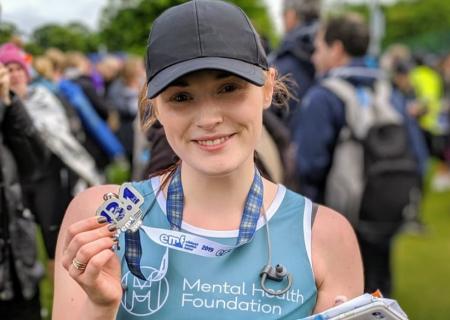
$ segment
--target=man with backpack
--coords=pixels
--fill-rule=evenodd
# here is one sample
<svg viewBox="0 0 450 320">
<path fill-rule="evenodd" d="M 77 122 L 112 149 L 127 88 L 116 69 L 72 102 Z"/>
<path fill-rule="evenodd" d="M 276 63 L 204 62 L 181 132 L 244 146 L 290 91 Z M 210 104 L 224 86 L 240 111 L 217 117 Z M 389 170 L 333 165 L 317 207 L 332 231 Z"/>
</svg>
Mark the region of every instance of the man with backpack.
<svg viewBox="0 0 450 320">
<path fill-rule="evenodd" d="M 320 28 L 315 41 L 315 51 L 312 58 L 318 73 L 317 83 L 307 93 L 302 102 L 298 113 L 294 114 L 295 127 L 293 139 L 297 146 L 297 164 L 302 192 L 314 201 L 328 205 L 346 215 L 357 231 L 364 263 L 366 291 L 380 290 L 389 297 L 391 291 L 390 258 L 391 242 L 403 219 L 404 212 L 412 207 L 418 191 L 426 154 L 417 125 L 406 113 L 402 96 L 395 92 L 379 70 L 367 67 L 363 61 L 369 42 L 369 28 L 359 16 L 350 14 L 332 18 Z"/>
</svg>

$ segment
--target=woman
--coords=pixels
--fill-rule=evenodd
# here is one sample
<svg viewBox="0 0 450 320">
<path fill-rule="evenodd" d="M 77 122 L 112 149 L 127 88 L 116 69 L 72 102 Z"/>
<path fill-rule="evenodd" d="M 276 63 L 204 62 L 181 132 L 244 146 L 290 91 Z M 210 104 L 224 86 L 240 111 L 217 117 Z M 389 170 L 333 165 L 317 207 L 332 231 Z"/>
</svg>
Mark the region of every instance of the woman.
<svg viewBox="0 0 450 320">
<path fill-rule="evenodd" d="M 47 147 L 52 152 L 47 162 L 40 163 L 39 177 L 32 181 L 28 181 L 23 184 L 24 198 L 25 205 L 35 214 L 41 227 L 47 253 L 49 258 L 48 265 L 49 277 L 53 278 L 54 258 L 59 227 L 62 221 L 65 209 L 69 203 L 77 189 L 84 188 L 87 184 L 92 185 L 99 184 L 102 180 L 96 170 L 94 161 L 84 148 L 72 134 L 67 116 L 61 103 L 49 90 L 42 86 L 29 86 L 31 76 L 22 50 L 11 43 L 7 43 L 0 47 L 0 62 L 5 65 L 9 73 L 11 90 L 22 100 L 27 111 L 30 115 L 34 126 Z"/>
<path fill-rule="evenodd" d="M 37 257 L 36 228 L 34 217 L 25 206 L 22 195 L 21 183 L 33 181 L 40 173 L 39 164 L 47 160 L 48 155 L 47 149 L 33 125 L 32 121 L 20 99 L 10 91 L 10 78 L 8 69 L 0 62 L 0 222 L 0 313 L 4 319 L 40 319 L 41 306 L 39 298 L 39 283 L 44 275 L 44 269 Z"/>
<path fill-rule="evenodd" d="M 128 56 L 123 64 L 123 67 L 117 78 L 110 83 L 106 96 L 107 100 L 114 102 L 114 111 L 117 112 L 119 119 L 119 125 L 116 134 L 120 141 L 124 146 L 128 160 L 131 164 L 133 161 L 132 156 L 134 145 L 134 124 L 136 116 L 138 112 L 138 102 L 140 89 L 145 80 L 145 67 L 142 57 L 138 58 L 139 57 Z"/>
<path fill-rule="evenodd" d="M 144 316 L 159 319 L 281 319 L 298 319 L 333 306 L 342 295 L 350 298 L 361 294 L 363 285 L 361 261 L 355 237 L 351 228 L 343 217 L 327 208 L 320 207 L 314 220 L 310 201 L 299 195 L 260 177 L 254 165 L 254 151 L 261 134 L 263 110 L 270 106 L 274 94 L 279 95 L 275 69 L 269 68 L 257 35 L 242 10 L 226 2 L 205 0 L 188 2 L 165 11 L 153 24 L 147 54 L 147 103 L 140 106 L 144 121 L 158 120 L 164 128 L 169 143 L 180 159 L 180 163 L 148 181 L 139 182 L 132 185 L 144 198 L 134 197 L 144 215 L 143 225 L 138 232 L 120 233 L 117 240 L 115 224 L 108 225 L 103 217 L 95 218 L 94 214 L 106 193 L 119 193 L 118 186 L 102 186 L 87 190 L 76 197 L 68 208 L 58 242 L 55 295 L 53 315 L 55 319 L 137 319 Z M 275 261 L 283 263 L 285 267 L 271 267 L 271 256 Z M 116 255 L 110 248 L 119 240 L 119 249 Z"/>
</svg>

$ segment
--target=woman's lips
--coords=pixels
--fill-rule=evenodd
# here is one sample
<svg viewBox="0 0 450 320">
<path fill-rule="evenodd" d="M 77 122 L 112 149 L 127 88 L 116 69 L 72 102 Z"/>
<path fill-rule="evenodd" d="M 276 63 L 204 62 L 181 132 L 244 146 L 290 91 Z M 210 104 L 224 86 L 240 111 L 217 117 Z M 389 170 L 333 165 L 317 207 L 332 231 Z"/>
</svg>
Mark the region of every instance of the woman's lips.
<svg viewBox="0 0 450 320">
<path fill-rule="evenodd" d="M 216 150 L 222 148 L 226 143 L 233 135 L 232 133 L 231 135 L 212 137 L 206 138 L 208 137 L 203 137 L 199 139 L 195 139 L 194 141 L 203 149 L 210 150 Z"/>
</svg>

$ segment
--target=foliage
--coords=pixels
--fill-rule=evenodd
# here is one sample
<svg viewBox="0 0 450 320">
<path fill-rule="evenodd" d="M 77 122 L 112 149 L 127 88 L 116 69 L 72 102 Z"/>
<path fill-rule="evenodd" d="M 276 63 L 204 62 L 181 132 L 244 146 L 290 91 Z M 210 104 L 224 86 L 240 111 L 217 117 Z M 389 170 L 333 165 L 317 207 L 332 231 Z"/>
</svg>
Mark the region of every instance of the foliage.
<svg viewBox="0 0 450 320">
<path fill-rule="evenodd" d="M 408 44 L 414 49 L 420 49 L 423 51 L 442 51 L 450 49 L 450 44 L 448 34 L 450 27 L 450 2 L 439 0 L 403 0 L 385 8 L 386 21 L 387 23 L 386 36 L 384 41 L 385 45 L 400 42 Z"/>
<path fill-rule="evenodd" d="M 18 33 L 18 30 L 15 24 L 8 22 L 4 22 L 0 23 L 0 44 L 2 44 L 9 41 L 12 37 Z"/>
<path fill-rule="evenodd" d="M 146 43 L 151 25 L 154 19 L 169 7 L 186 2 L 185 0 L 139 0 L 135 1 L 125 0 L 109 0 L 108 4 L 103 11 L 101 20 L 100 29 L 101 38 L 106 47 L 111 51 L 123 50 L 129 52 L 141 54 L 144 52 Z M 272 23 L 263 0 L 233 0 L 233 2 L 239 6 L 247 13 L 257 29 L 264 35 L 273 40 L 275 36 Z"/>
<path fill-rule="evenodd" d="M 448 31 L 450 28 L 450 2 L 439 0 L 399 0 L 392 4 L 382 6 L 385 17 L 386 25 L 385 36 L 383 40 L 383 47 L 387 47 L 392 44 L 397 43 L 402 43 L 408 45 L 413 50 L 425 52 L 444 52 L 450 50 L 450 36 Z M 350 5 L 347 3 L 341 7 L 346 11 L 356 11 L 369 18 L 369 9 L 367 5 Z"/>
<path fill-rule="evenodd" d="M 80 23 L 73 22 L 66 25 L 48 24 L 44 25 L 33 31 L 32 36 L 33 43 L 35 50 L 44 49 L 51 47 L 56 47 L 64 51 L 75 50 L 85 52 L 96 51 L 99 43 L 99 39 L 97 34 L 90 31 L 88 27 Z"/>
</svg>

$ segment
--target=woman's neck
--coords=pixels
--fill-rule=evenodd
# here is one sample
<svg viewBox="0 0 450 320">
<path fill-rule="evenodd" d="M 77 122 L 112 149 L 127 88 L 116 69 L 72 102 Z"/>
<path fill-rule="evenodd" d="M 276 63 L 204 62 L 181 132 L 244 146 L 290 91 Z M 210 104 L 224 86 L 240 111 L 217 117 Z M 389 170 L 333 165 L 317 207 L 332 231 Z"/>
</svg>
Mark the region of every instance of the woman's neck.
<svg viewBox="0 0 450 320">
<path fill-rule="evenodd" d="M 254 175 L 254 164 L 252 162 L 228 174 L 221 176 L 207 176 L 198 172 L 187 166 L 182 167 L 181 174 L 184 193 L 184 203 L 183 220 L 188 223 L 200 227 L 217 230 L 224 230 L 237 229 L 239 226 L 245 202 L 253 181 Z"/>
</svg>

